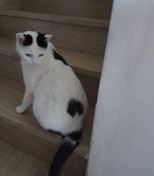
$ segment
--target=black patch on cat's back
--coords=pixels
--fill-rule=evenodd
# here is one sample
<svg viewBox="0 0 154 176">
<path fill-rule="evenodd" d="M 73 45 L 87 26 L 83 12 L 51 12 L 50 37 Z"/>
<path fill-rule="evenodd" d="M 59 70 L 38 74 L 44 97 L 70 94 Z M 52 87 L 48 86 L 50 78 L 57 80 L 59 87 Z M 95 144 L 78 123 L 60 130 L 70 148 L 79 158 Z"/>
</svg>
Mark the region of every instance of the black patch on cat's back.
<svg viewBox="0 0 154 176">
<path fill-rule="evenodd" d="M 80 115 L 82 115 L 84 111 L 84 108 L 81 102 L 77 100 L 73 99 L 71 99 L 68 103 L 67 111 L 73 118 L 76 114 L 77 113 Z"/>
<path fill-rule="evenodd" d="M 39 33 L 38 32 L 37 40 L 36 40 L 39 47 L 47 48 L 47 44 L 48 46 L 45 36 L 45 34 Z"/>
<path fill-rule="evenodd" d="M 65 65 L 69 65 L 68 64 L 63 57 L 56 52 L 57 51 L 53 49 L 53 51 L 52 49 L 54 57 L 57 61 L 58 60 L 62 61 Z"/>
<path fill-rule="evenodd" d="M 29 46 L 33 43 L 33 39 L 31 35 L 27 34 L 24 34 L 24 38 L 25 38 L 22 44 L 25 46 Z"/>
</svg>

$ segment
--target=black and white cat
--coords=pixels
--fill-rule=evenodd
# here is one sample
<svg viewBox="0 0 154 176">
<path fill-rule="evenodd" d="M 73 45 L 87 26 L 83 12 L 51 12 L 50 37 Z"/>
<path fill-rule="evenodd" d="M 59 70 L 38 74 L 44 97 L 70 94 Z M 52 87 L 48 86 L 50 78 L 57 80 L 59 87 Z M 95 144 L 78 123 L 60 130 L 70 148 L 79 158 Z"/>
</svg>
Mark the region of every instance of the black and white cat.
<svg viewBox="0 0 154 176">
<path fill-rule="evenodd" d="M 23 99 L 22 104 L 16 108 L 17 113 L 22 113 L 26 111 L 28 107 L 32 104 L 33 106 L 33 111 L 34 115 L 42 127 L 47 130 L 52 131 L 63 136 L 63 140 L 61 145 L 56 154 L 53 161 L 49 172 L 49 176 L 59 176 L 63 165 L 66 160 L 71 154 L 79 142 L 81 136 L 82 130 L 82 125 L 83 119 L 85 115 L 87 107 L 87 97 L 85 92 L 79 80 L 75 74 L 72 69 L 63 58 L 57 52 L 51 41 L 52 35 L 45 35 L 37 32 L 29 31 L 18 33 L 16 35 L 16 48 L 19 55 L 21 59 L 21 63 L 23 75 L 25 86 L 25 93 Z"/>
</svg>

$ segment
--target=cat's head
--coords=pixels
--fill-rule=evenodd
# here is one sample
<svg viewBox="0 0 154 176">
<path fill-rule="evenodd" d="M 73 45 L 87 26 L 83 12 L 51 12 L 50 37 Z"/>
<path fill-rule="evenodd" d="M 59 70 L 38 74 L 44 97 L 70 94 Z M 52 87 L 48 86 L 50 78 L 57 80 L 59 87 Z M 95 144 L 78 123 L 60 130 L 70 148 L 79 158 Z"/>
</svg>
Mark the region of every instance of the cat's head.
<svg viewBox="0 0 154 176">
<path fill-rule="evenodd" d="M 28 31 L 24 32 L 21 32 L 16 34 L 16 48 L 18 53 L 23 61 L 27 63 L 34 64 L 38 64 L 45 58 L 49 51 L 51 52 L 51 51 L 53 47 L 52 43 L 50 42 L 52 35 L 48 34 L 44 34 L 32 31 Z"/>
</svg>

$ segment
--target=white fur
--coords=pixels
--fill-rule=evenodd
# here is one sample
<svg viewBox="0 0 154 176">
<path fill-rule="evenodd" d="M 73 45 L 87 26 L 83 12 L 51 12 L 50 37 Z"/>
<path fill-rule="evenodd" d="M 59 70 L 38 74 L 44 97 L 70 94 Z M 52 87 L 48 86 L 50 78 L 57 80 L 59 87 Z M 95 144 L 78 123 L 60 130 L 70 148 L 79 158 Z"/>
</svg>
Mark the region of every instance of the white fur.
<svg viewBox="0 0 154 176">
<path fill-rule="evenodd" d="M 24 80 L 25 86 L 25 93 L 22 104 L 17 107 L 17 112 L 22 113 L 27 110 L 27 108 L 33 103 L 33 111 L 36 118 L 40 124 L 43 128 L 48 129 L 54 130 L 63 133 L 65 136 L 73 131 L 77 131 L 81 129 L 82 125 L 83 118 L 86 112 L 87 104 L 87 98 L 79 80 L 69 66 L 65 65 L 60 61 L 54 59 L 52 51 L 53 46 L 51 42 L 47 38 L 48 44 L 48 48 L 46 49 L 38 47 L 36 41 L 37 33 L 28 31 L 24 33 L 27 33 L 33 36 L 34 43 L 30 46 L 22 46 L 20 42 L 22 37 L 22 33 L 16 35 L 17 40 L 16 45 L 17 51 L 21 58 L 21 62 Z M 73 117 L 67 113 L 67 108 L 69 100 L 73 98 L 81 102 L 84 106 L 84 112 L 80 117 L 77 113 L 75 117 Z M 30 58 L 24 54 L 29 53 L 33 56 Z M 38 58 L 38 54 L 44 54 L 42 58 Z M 48 34 L 47 36 L 51 38 Z"/>
</svg>

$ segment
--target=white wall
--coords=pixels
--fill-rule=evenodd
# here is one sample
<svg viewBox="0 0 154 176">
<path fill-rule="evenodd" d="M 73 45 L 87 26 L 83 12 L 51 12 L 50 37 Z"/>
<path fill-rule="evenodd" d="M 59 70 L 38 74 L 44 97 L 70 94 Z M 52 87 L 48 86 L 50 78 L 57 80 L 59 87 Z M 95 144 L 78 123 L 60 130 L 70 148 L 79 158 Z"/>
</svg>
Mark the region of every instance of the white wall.
<svg viewBox="0 0 154 176">
<path fill-rule="evenodd" d="M 95 118 L 93 134 L 90 157 L 88 168 L 88 176 L 154 176 L 154 0 L 115 0 L 110 29 L 106 54 L 104 64 L 103 75 L 101 80 L 98 100 Z"/>
</svg>

